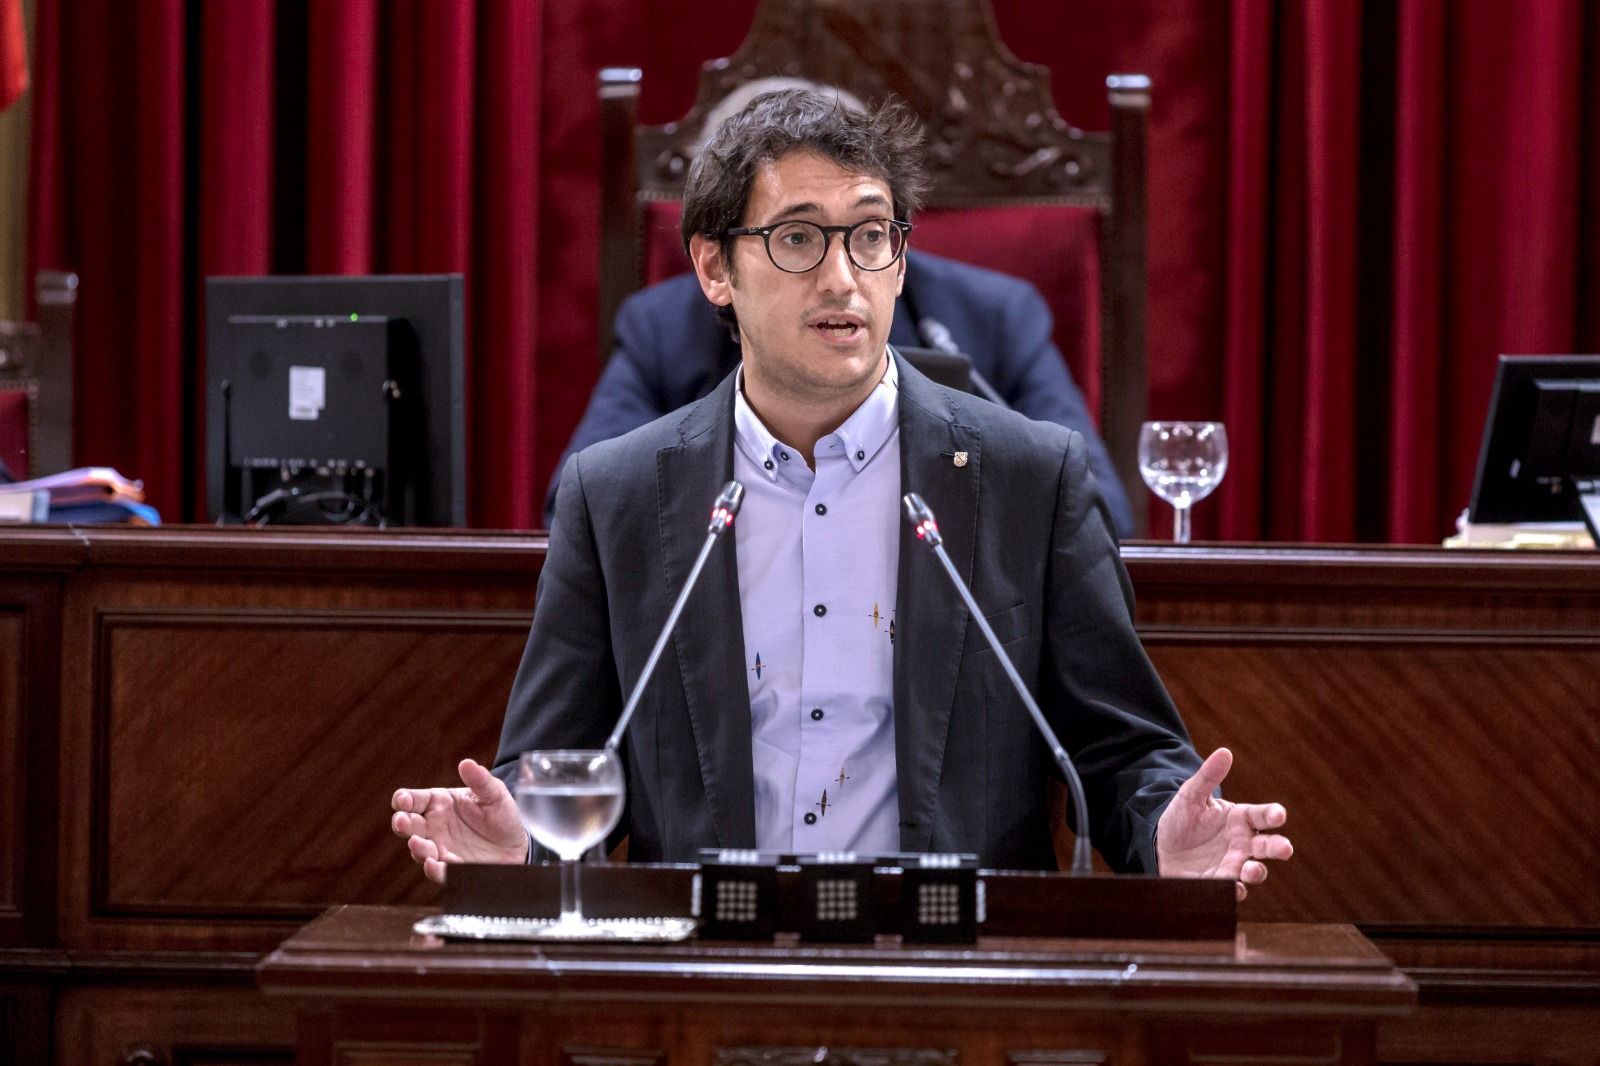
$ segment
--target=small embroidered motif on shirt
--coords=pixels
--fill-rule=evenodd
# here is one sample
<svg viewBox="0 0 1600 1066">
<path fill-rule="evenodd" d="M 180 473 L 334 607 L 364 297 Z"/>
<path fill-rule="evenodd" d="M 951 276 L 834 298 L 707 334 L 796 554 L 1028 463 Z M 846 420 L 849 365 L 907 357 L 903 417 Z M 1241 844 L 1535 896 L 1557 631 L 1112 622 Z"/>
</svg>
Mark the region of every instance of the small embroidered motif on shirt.
<svg viewBox="0 0 1600 1066">
<path fill-rule="evenodd" d="M 814 805 L 818 807 L 821 815 L 825 817 L 829 804 L 828 795 L 826 789 L 824 789 L 819 803 Z"/>
<path fill-rule="evenodd" d="M 891 645 L 894 643 L 896 628 L 894 619 L 891 618 L 887 628 L 887 632 Z"/>
<path fill-rule="evenodd" d="M 879 604 L 875 601 L 873 605 L 873 610 L 869 616 L 872 621 L 874 629 L 878 629 L 884 618 L 880 610 Z"/>
<path fill-rule="evenodd" d="M 767 668 L 767 664 L 763 663 L 760 653 L 758 652 L 756 656 L 754 665 L 751 668 L 759 681 L 762 677 L 763 670 Z"/>
<path fill-rule="evenodd" d="M 845 781 L 849 780 L 850 778 L 846 773 L 844 767 L 841 767 L 840 773 L 836 781 L 841 791 Z"/>
</svg>

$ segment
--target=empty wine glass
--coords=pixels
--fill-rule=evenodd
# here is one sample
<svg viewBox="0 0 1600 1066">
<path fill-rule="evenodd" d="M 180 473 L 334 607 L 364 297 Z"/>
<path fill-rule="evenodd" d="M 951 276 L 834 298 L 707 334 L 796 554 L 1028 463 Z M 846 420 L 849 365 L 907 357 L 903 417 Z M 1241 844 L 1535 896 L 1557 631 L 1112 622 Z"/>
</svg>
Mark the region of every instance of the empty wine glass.
<svg viewBox="0 0 1600 1066">
<path fill-rule="evenodd" d="M 536 842 L 557 853 L 561 860 L 561 915 L 548 934 L 563 937 L 606 936 L 604 929 L 585 922 L 582 912 L 578 860 L 590 848 L 604 840 L 618 822 L 623 811 L 624 785 L 619 755 L 608 749 L 592 750 L 539 750 L 522 753 L 513 790 L 522 819 Z"/>
<path fill-rule="evenodd" d="M 1177 543 L 1188 543 L 1190 539 L 1190 507 L 1210 494 L 1224 477 L 1228 464 L 1227 432 L 1220 422 L 1151 421 L 1142 424 L 1138 447 L 1138 458 L 1141 476 L 1152 492 L 1175 508 L 1173 540 Z"/>
</svg>

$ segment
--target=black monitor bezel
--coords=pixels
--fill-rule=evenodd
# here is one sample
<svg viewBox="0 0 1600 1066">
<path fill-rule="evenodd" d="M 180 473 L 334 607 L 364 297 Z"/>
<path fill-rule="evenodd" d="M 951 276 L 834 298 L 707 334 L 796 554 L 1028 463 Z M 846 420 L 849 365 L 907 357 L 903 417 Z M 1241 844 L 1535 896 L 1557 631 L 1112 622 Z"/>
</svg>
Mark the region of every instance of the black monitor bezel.
<svg viewBox="0 0 1600 1066">
<path fill-rule="evenodd" d="M 212 521 L 238 521 L 240 515 L 225 513 L 225 424 L 221 384 L 215 369 L 224 365 L 222 327 L 235 315 L 368 315 L 407 319 L 416 332 L 420 353 L 426 453 L 433 468 L 426 493 L 416 501 L 415 525 L 466 527 L 467 523 L 464 276 L 460 274 L 425 275 L 301 275 L 213 276 L 205 279 L 206 371 L 206 511 Z M 449 400 L 443 405 L 430 400 L 441 395 Z"/>
<path fill-rule="evenodd" d="M 1535 393 L 1531 382 L 1543 378 L 1600 379 L 1600 354 L 1572 354 L 1568 355 L 1500 355 L 1486 418 L 1467 518 L 1473 524 L 1580 522 L 1584 520 L 1577 496 L 1570 489 L 1558 494 L 1534 493 L 1505 474 L 1506 459 L 1528 435 Z"/>
</svg>

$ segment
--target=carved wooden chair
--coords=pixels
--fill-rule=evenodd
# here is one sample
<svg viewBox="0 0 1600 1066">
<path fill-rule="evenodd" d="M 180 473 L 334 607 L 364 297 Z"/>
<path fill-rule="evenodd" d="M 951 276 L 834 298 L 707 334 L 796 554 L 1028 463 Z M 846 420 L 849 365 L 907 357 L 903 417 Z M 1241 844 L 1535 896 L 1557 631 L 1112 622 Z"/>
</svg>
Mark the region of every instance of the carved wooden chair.
<svg viewBox="0 0 1600 1066">
<path fill-rule="evenodd" d="M 877 0 L 870 4 L 844 4 L 827 0 L 761 0 L 749 36 L 733 56 L 704 64 L 696 104 L 681 120 L 658 127 L 637 126 L 640 71 L 628 68 L 601 71 L 602 189 L 599 322 L 602 360 L 611 354 L 614 313 L 632 290 L 690 269 L 678 238 L 678 198 L 708 117 L 730 96 L 766 79 L 799 79 L 835 87 L 871 104 L 894 93 L 925 121 L 931 192 L 916 222 L 912 246 L 1027 278 L 1042 291 L 1056 321 L 1056 341 L 1098 418 L 1104 439 L 1135 508 L 1136 529 L 1145 529 L 1146 500 L 1135 457 L 1139 426 L 1145 416 L 1146 191 L 1145 156 L 1150 81 L 1140 74 L 1108 77 L 1112 130 L 1086 133 L 1067 124 L 1054 110 L 1046 68 L 1016 60 L 1000 41 L 986 0 Z"/>
<path fill-rule="evenodd" d="M 41 270 L 36 280 L 38 322 L 0 322 L 0 459 L 17 479 L 58 472 L 72 467 L 72 331 L 78 279 L 73 273 Z"/>
</svg>

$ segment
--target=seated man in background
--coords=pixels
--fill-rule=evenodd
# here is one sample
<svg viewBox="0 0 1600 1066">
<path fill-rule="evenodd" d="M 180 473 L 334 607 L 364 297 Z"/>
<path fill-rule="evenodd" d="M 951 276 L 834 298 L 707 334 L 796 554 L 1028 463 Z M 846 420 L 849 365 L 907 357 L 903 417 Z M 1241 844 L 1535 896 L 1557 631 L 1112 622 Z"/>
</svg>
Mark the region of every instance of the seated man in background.
<svg viewBox="0 0 1600 1066">
<path fill-rule="evenodd" d="M 1082 396 L 1052 339 L 1052 317 L 1039 291 L 1020 279 L 919 251 L 907 251 L 904 288 L 896 304 L 889 342 L 895 346 L 953 347 L 971 359 L 974 368 L 1013 409 L 1032 419 L 1056 423 L 1084 434 L 1096 483 L 1122 537 L 1132 533 L 1131 507 Z M 695 275 L 687 274 L 656 284 L 628 297 L 615 319 L 615 347 L 553 478 L 544 508 L 547 526 L 553 518 L 560 473 L 570 455 L 594 443 L 619 436 L 706 395 L 738 365 L 742 353 L 734 329 L 707 304 Z"/>
<path fill-rule="evenodd" d="M 705 536 L 709 505 L 731 476 L 747 489 L 731 542 L 713 556 L 621 740 L 631 861 L 692 861 L 709 846 L 807 852 L 973 852 L 989 868 L 1053 868 L 1049 783 L 1057 768 L 1005 673 L 935 562 L 901 522 L 901 494 L 918 491 L 940 516 L 950 555 L 1082 774 L 1093 844 L 1115 870 L 1231 879 L 1239 895 L 1292 853 L 1281 804 L 1232 804 L 1215 794 L 1233 760 L 1225 748 L 1201 760 L 1133 628 L 1132 593 L 1080 434 L 933 384 L 887 345 L 906 267 L 902 253 L 923 186 L 915 121 L 899 106 L 861 113 L 801 90 L 763 95 L 724 124 L 693 166 L 685 192 L 682 234 L 705 299 L 735 312 L 745 359 L 708 396 L 632 432 L 579 451 L 566 464 L 526 652 L 510 695 L 494 775 L 470 758 L 458 764 L 464 788 L 399 788 L 390 823 L 429 878 L 442 881 L 449 862 L 524 862 L 532 850 L 508 787 L 522 750 L 599 748 L 609 736 Z"/>
</svg>

